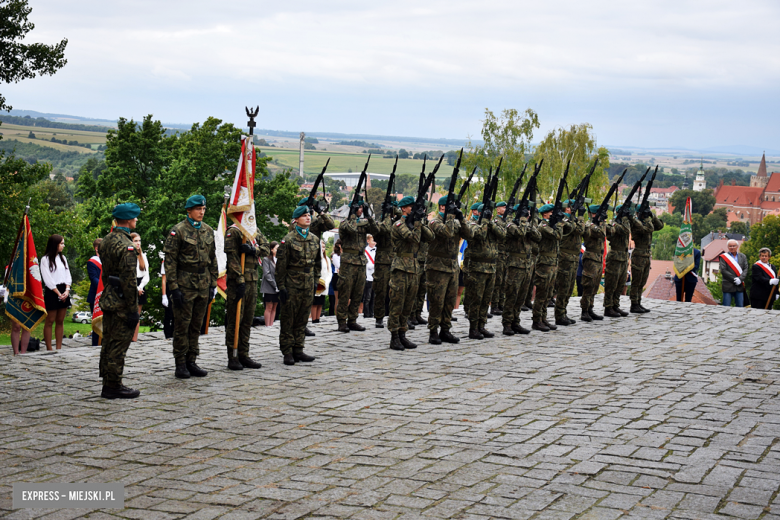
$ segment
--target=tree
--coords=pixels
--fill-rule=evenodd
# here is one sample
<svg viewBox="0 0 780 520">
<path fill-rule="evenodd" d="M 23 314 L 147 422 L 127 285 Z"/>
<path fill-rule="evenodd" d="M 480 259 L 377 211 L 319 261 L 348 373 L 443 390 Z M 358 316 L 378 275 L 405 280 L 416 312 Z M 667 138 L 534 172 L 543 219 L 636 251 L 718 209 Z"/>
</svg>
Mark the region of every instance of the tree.
<svg viewBox="0 0 780 520">
<path fill-rule="evenodd" d="M 770 263 L 780 266 L 780 217 L 773 215 L 767 215 L 761 223 L 755 224 L 750 228 L 750 238 L 742 244 L 740 251 L 748 257 L 748 264 L 752 266 L 759 258 L 758 252 L 761 248 L 768 247 L 772 252 Z"/>
<path fill-rule="evenodd" d="M 402 148 L 401 150 L 400 148 L 398 155 L 400 159 L 407 159 L 409 156 L 409 152 Z"/>
<path fill-rule="evenodd" d="M 748 236 L 750 232 L 750 227 L 749 223 L 740 221 L 735 221 L 737 222 L 733 222 L 729 228 L 729 231 L 732 233 L 741 234 L 745 236 Z"/>
<path fill-rule="evenodd" d="M 688 189 L 690 190 L 679 190 L 674 193 L 668 201 L 674 208 L 674 213 L 683 213 L 687 197 L 691 197 L 692 211 L 702 216 L 706 216 L 713 210 L 716 200 L 713 194 L 713 190 L 709 189 L 700 192 Z"/>
<path fill-rule="evenodd" d="M 666 226 L 664 228 L 653 235 L 652 254 L 652 258 L 656 260 L 673 260 L 676 244 L 680 231 L 680 227 Z"/>
<path fill-rule="evenodd" d="M 56 45 L 47 45 L 40 43 L 26 44 L 22 43 L 27 34 L 35 28 L 34 24 L 28 21 L 28 16 L 32 10 L 28 5 L 27 0 L 0 0 L 0 82 L 7 84 L 33 78 L 37 75 L 52 75 L 67 63 L 64 53 L 68 40 L 64 39 Z M 10 111 L 13 107 L 6 104 L 6 98 L 0 93 L 0 110 Z"/>
</svg>

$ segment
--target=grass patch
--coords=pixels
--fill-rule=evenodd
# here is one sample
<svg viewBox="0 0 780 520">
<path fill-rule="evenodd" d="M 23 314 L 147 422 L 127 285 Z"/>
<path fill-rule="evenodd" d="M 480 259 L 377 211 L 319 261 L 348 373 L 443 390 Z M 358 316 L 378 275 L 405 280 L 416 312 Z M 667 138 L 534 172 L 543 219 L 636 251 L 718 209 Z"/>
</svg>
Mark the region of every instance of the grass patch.
<svg viewBox="0 0 780 520">
<path fill-rule="evenodd" d="M 85 336 L 91 332 L 91 325 L 89 324 L 74 323 L 70 321 L 72 314 L 65 319 L 64 326 L 64 337 L 66 338 L 78 331 Z M 42 323 L 32 332 L 31 337 L 39 338 L 43 344 L 44 327 Z M 11 345 L 10 332 L 8 331 L 3 331 L 0 335 L 0 345 Z M 150 332 L 150 327 L 146 326 L 140 326 L 140 332 Z M 42 349 L 46 349 L 45 348 L 42 343 Z M 51 342 L 54 344 L 54 337 Z M 53 325 L 51 329 L 55 329 Z M 54 335 L 54 330 L 51 331 Z"/>
</svg>

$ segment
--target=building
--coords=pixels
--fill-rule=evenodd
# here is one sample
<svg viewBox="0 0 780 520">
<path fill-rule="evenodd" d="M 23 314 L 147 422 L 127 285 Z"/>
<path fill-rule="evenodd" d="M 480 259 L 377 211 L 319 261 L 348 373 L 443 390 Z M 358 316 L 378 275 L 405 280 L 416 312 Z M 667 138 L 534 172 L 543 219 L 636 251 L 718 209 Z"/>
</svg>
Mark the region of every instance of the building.
<svg viewBox="0 0 780 520">
<path fill-rule="evenodd" d="M 658 215 L 662 214 L 666 212 L 671 212 L 668 208 L 668 202 L 673 194 L 680 189 L 676 186 L 671 186 L 667 188 L 658 188 L 652 187 L 648 196 L 648 201 L 651 205 L 651 209 Z"/>
<path fill-rule="evenodd" d="M 704 278 L 711 282 L 717 280 L 717 275 L 719 272 L 719 258 L 721 254 L 728 251 L 727 243 L 731 239 L 724 237 L 714 239 L 702 247 L 701 253 L 703 265 L 703 272 Z M 737 240 L 741 246 L 744 240 Z"/>
<path fill-rule="evenodd" d="M 343 180 L 348 187 L 353 187 L 357 185 L 361 172 L 344 172 L 342 173 L 325 173 L 325 176 L 337 180 Z M 376 180 L 388 180 L 390 176 L 389 174 L 379 174 L 367 172 L 368 180 L 368 188 L 371 187 L 370 181 L 372 178 Z"/>
<path fill-rule="evenodd" d="M 698 192 L 706 190 L 706 185 L 705 174 L 703 168 L 703 159 L 700 166 L 700 170 L 697 173 L 693 185 L 693 190 Z"/>
<path fill-rule="evenodd" d="M 650 274 L 648 278 L 648 284 L 643 293 L 643 298 L 657 299 L 669 301 L 676 301 L 676 290 L 673 278 L 674 274 L 672 261 L 666 261 L 652 260 Z M 709 305 L 718 305 L 718 303 L 709 291 L 703 279 L 699 276 L 692 300 L 692 303 L 699 303 Z"/>
<path fill-rule="evenodd" d="M 774 172 L 767 176 L 766 160 L 764 155 L 761 160 L 757 174 L 751 177 L 750 186 L 736 186 L 734 182 L 729 186 L 723 185 L 722 181 L 713 193 L 716 199 L 715 209 L 726 208 L 729 223 L 738 221 L 753 225 L 761 222 L 766 215 L 780 213 L 780 172 Z"/>
<path fill-rule="evenodd" d="M 732 239 L 736 240 L 741 243 L 741 242 L 745 241 L 746 237 L 745 235 L 737 233 L 724 233 L 713 231 L 703 237 L 701 241 L 701 251 L 711 242 L 717 239 Z"/>
</svg>

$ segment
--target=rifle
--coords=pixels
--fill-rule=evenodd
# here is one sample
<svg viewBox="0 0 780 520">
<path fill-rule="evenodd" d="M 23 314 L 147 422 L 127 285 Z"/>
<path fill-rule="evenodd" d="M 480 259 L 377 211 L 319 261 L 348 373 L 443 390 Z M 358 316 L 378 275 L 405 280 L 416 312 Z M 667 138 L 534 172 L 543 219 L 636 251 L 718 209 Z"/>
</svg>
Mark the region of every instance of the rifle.
<svg viewBox="0 0 780 520">
<path fill-rule="evenodd" d="M 486 185 L 483 200 L 484 205 L 479 218 L 478 224 L 481 224 L 485 210 L 490 211 L 492 217 L 492 211 L 495 206 L 495 197 L 498 186 L 498 178 L 502 164 L 503 157 L 501 157 L 495 174 L 490 177 Z"/>
<path fill-rule="evenodd" d="M 615 182 L 613 183 L 598 210 L 593 218 L 593 222 L 598 225 L 602 221 L 606 220 L 609 203 L 613 195 L 617 190 L 619 186 L 627 172 L 627 167 Z"/>
<path fill-rule="evenodd" d="M 519 218 L 529 216 L 530 212 L 529 207 L 529 198 L 534 191 L 535 193 L 536 184 L 536 180 L 541 170 L 544 159 L 542 159 L 535 167 L 534 173 L 525 188 L 523 196 L 519 204 L 518 210 L 514 219 L 515 224 L 519 223 Z"/>
<path fill-rule="evenodd" d="M 366 179 L 366 173 L 368 165 L 370 160 L 371 154 L 369 156 L 362 172 L 360 176 L 354 192 L 353 198 L 350 204 L 350 209 L 348 217 L 350 217 L 358 212 L 356 211 L 363 206 L 359 202 L 361 189 Z"/>
<path fill-rule="evenodd" d="M 650 215 L 649 202 L 648 200 L 650 192 L 658 171 L 658 164 L 650 180 L 645 187 L 645 191 L 643 199 L 638 209 L 637 213 L 640 219 L 642 219 Z"/>
<path fill-rule="evenodd" d="M 381 220 L 383 221 L 387 215 L 393 213 L 391 201 L 395 179 L 396 172 L 398 160 L 398 156 L 397 154 L 394 166 L 389 178 L 385 198 L 382 207 Z"/>
<path fill-rule="evenodd" d="M 458 179 L 459 174 L 459 170 L 462 158 L 463 147 L 460 152 L 458 160 L 456 165 L 453 170 L 448 190 L 447 199 L 447 204 L 445 205 L 444 218 L 445 223 L 450 209 L 455 209 L 456 207 L 455 203 L 454 196 L 455 185 Z"/>
<path fill-rule="evenodd" d="M 562 197 L 564 192 L 566 180 L 569 171 L 571 159 L 571 157 L 567 163 L 565 170 L 559 184 L 553 209 L 549 221 L 550 226 L 554 227 L 559 222 L 563 221 L 566 215 L 562 208 Z"/>
<path fill-rule="evenodd" d="M 432 184 L 435 180 L 435 175 L 439 168 L 444 157 L 444 155 L 442 155 L 438 163 L 434 169 L 424 180 L 423 184 L 419 187 L 416 199 L 411 212 L 407 217 L 406 222 L 410 229 L 413 229 L 415 220 L 423 220 L 426 214 L 426 209 L 427 205 L 426 196 Z"/>
<path fill-rule="evenodd" d="M 321 172 L 316 179 L 305 205 L 309 208 L 309 212 L 312 213 L 314 209 L 314 207 L 316 200 L 316 194 L 321 182 L 323 185 L 323 191 L 324 189 L 324 175 L 328 167 L 330 158 L 327 159 L 326 164 L 323 168 Z"/>
<path fill-rule="evenodd" d="M 615 219 L 619 219 L 626 216 L 630 214 L 630 207 L 631 201 L 647 175 L 652 167 L 648 167 L 644 175 L 635 183 L 625 201 L 618 212 L 619 213 L 615 215 Z"/>
<path fill-rule="evenodd" d="M 462 208 L 462 199 L 468 190 L 470 186 L 473 177 L 477 169 L 476 165 L 467 179 L 461 187 L 459 192 L 455 203 L 457 208 L 460 209 Z"/>
<path fill-rule="evenodd" d="M 585 195 L 588 189 L 590 180 L 597 166 L 599 158 L 597 156 L 592 167 L 587 175 L 582 180 L 579 185 L 570 196 L 570 199 L 574 201 L 573 205 L 571 207 L 571 215 L 575 216 L 578 211 L 585 205 Z"/>
<path fill-rule="evenodd" d="M 502 218 L 505 223 L 510 213 L 513 212 L 513 208 L 515 204 L 516 196 L 518 190 L 521 184 L 525 174 L 528 165 L 527 161 L 520 175 L 514 184 L 513 189 L 507 202 L 507 207 L 505 212 Z"/>
</svg>

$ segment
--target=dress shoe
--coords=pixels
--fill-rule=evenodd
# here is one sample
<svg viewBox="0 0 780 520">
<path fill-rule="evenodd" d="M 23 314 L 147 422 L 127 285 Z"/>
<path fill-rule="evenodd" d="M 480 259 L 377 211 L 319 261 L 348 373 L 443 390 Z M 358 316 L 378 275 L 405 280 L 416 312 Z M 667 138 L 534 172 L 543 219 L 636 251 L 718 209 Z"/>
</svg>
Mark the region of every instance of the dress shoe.
<svg viewBox="0 0 780 520">
<path fill-rule="evenodd" d="M 421 325 L 429 324 L 428 323 L 428 321 L 421 316 L 422 315 L 418 313 L 415 317 L 416 324 Z"/>
<path fill-rule="evenodd" d="M 407 326 L 408 330 L 415 330 L 415 325 L 411 320 L 407 320 Z"/>
<path fill-rule="evenodd" d="M 503 313 L 500 309 L 496 307 L 492 307 L 490 310 L 490 313 L 494 315 L 502 315 Z"/>
<path fill-rule="evenodd" d="M 208 372 L 200 367 L 193 361 L 189 361 L 186 363 L 186 367 L 191 376 L 196 377 L 203 377 L 207 376 Z"/>
<path fill-rule="evenodd" d="M 567 326 L 569 325 L 569 321 L 565 318 L 567 317 L 559 317 L 561 318 L 556 317 L 555 322 L 556 325 Z"/>
<path fill-rule="evenodd" d="M 557 330 L 557 325 L 549 323 L 545 318 L 543 321 L 543 323 L 551 330 Z"/>
<path fill-rule="evenodd" d="M 439 336 L 442 342 L 445 342 L 455 344 L 459 343 L 460 339 L 451 334 L 452 333 L 448 330 L 442 330 Z"/>
<path fill-rule="evenodd" d="M 120 384 L 106 385 L 104 383 L 101 394 L 101 397 L 108 399 L 132 399 L 137 397 L 141 394 L 139 390 L 132 389 Z"/>
<path fill-rule="evenodd" d="M 399 340 L 400 342 L 405 349 L 413 349 L 417 348 L 417 345 L 406 338 L 405 333 L 404 331 L 400 331 L 398 332 Z"/>
<path fill-rule="evenodd" d="M 187 379 L 191 377 L 191 375 L 186 366 L 186 364 L 182 363 L 176 365 L 175 376 L 176 378 L 183 379 Z"/>
<path fill-rule="evenodd" d="M 485 338 L 491 338 L 495 336 L 495 334 L 489 331 L 483 327 L 482 327 L 478 329 L 479 333 Z"/>
<path fill-rule="evenodd" d="M 603 320 L 603 316 L 596 314 L 593 307 L 592 307 L 587 311 L 589 316 L 594 320 L 599 321 Z"/>
<path fill-rule="evenodd" d="M 604 316 L 612 318 L 618 318 L 623 316 L 613 308 L 610 307 L 605 309 Z"/>
<path fill-rule="evenodd" d="M 429 337 L 429 343 L 435 345 L 439 345 L 443 342 L 442 341 L 436 329 L 432 329 L 430 332 Z"/>
<path fill-rule="evenodd" d="M 298 352 L 293 352 L 293 358 L 295 362 L 311 362 L 317 359 L 313 356 L 307 355 L 305 352 L 301 351 L 296 351 Z"/>
<path fill-rule="evenodd" d="M 290 366 L 295 365 L 295 360 L 292 354 L 288 354 L 284 354 L 283 359 L 284 366 L 285 365 L 286 365 Z"/>
<path fill-rule="evenodd" d="M 347 324 L 347 325 L 350 330 L 357 331 L 364 331 L 367 329 L 361 325 L 356 322 L 351 322 Z"/>
<path fill-rule="evenodd" d="M 592 322 L 593 320 L 593 318 L 589 315 L 587 311 L 583 311 L 581 314 L 581 318 L 580 319 L 584 322 Z"/>
<path fill-rule="evenodd" d="M 243 370 L 244 367 L 242 365 L 238 359 L 239 358 L 235 358 L 230 355 L 228 363 L 227 368 L 234 371 Z"/>
<path fill-rule="evenodd" d="M 565 316 L 565 318 L 569 323 L 569 325 L 573 325 L 576 324 L 576 320 L 574 320 L 567 316 Z"/>
<path fill-rule="evenodd" d="M 620 316 L 625 317 L 629 316 L 629 313 L 625 311 L 624 311 L 618 306 L 613 308 L 615 309 L 614 310 L 620 314 Z"/>
<path fill-rule="evenodd" d="M 318 324 L 320 323 L 320 319 L 315 319 L 317 320 L 312 320 L 312 324 Z"/>
<path fill-rule="evenodd" d="M 305 327 L 305 336 L 308 337 L 312 337 L 317 335 L 307 327 L 309 326 Z"/>
<path fill-rule="evenodd" d="M 513 336 L 515 333 L 513 329 L 509 325 L 505 325 L 504 324 L 502 333 L 505 335 L 509 336 Z"/>
<path fill-rule="evenodd" d="M 512 324 L 511 327 L 514 332 L 518 334 L 528 334 L 532 331 L 523 327 L 519 324 Z"/>
<path fill-rule="evenodd" d="M 524 304 L 521 308 L 521 311 L 526 311 L 524 312 L 532 311 L 530 310 L 532 309 L 525 305 Z"/>
<path fill-rule="evenodd" d="M 375 324 L 375 328 L 384 328 L 383 318 L 379 318 L 381 319 L 376 319 Z"/>
<path fill-rule="evenodd" d="M 488 311 L 487 315 L 487 319 L 491 319 L 493 318 L 493 314 Z"/>
<path fill-rule="evenodd" d="M 542 322 L 538 322 L 534 321 L 532 325 L 532 329 L 544 332 L 548 332 L 551 330 Z"/>
<path fill-rule="evenodd" d="M 338 329 L 336 329 L 340 332 L 349 333 L 350 331 L 350 329 L 346 323 L 342 323 L 338 325 Z"/>
<path fill-rule="evenodd" d="M 239 356 L 238 360 L 242 367 L 252 369 L 259 369 L 262 367 L 261 363 L 257 362 L 253 360 L 249 357 L 245 357 Z"/>
<path fill-rule="evenodd" d="M 632 313 L 643 314 L 644 312 L 639 304 L 635 303 L 632 303 L 630 309 L 630 313 Z"/>
<path fill-rule="evenodd" d="M 470 329 L 469 334 L 469 339 L 473 339 L 480 340 L 484 339 L 484 336 L 476 329 Z"/>
<path fill-rule="evenodd" d="M 403 345 L 400 342 L 399 335 L 397 331 L 395 332 L 391 332 L 391 338 L 390 349 L 394 350 L 401 351 L 405 350 Z"/>
</svg>

